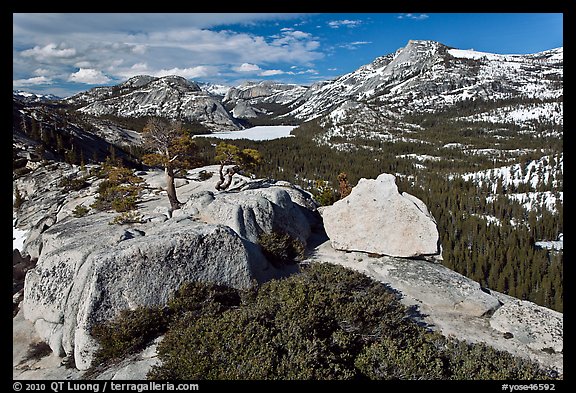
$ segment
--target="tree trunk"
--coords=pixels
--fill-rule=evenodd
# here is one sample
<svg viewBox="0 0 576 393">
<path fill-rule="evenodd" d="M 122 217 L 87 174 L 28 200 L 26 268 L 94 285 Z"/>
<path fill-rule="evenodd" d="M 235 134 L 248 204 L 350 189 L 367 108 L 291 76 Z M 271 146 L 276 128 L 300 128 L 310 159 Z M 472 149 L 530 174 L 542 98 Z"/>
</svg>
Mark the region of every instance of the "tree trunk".
<svg viewBox="0 0 576 393">
<path fill-rule="evenodd" d="M 170 202 L 171 208 L 172 211 L 176 210 L 180 208 L 181 204 L 178 200 L 176 195 L 176 191 L 174 181 L 174 173 L 171 167 L 167 166 L 165 169 L 166 178 L 167 186 L 167 192 L 168 198 Z"/>
<path fill-rule="evenodd" d="M 232 181 L 232 177 L 236 172 L 237 168 L 236 166 L 229 168 L 226 170 L 226 174 L 223 173 L 224 164 L 222 163 L 221 162 L 219 174 L 220 174 L 220 179 L 216 186 L 216 189 L 220 191 L 225 190 L 229 187 Z"/>
</svg>

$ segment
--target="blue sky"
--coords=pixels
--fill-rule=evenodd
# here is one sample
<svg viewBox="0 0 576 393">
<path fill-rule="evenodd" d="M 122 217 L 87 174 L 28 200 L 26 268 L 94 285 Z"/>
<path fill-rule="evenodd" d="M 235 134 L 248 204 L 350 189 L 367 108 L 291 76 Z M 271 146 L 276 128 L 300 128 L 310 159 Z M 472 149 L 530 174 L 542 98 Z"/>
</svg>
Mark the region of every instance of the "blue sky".
<svg viewBox="0 0 576 393">
<path fill-rule="evenodd" d="M 110 13 L 50 14 L 15 13 L 13 17 L 13 88 L 39 93 L 50 93 L 63 97 L 98 86 L 118 84 L 133 76 L 145 74 L 154 76 L 179 75 L 191 80 L 231 85 L 236 85 L 248 80 L 273 80 L 307 85 L 342 75 L 406 45 L 409 39 L 438 41 L 451 47 L 503 54 L 519 54 L 534 53 L 563 46 L 563 13 L 449 13 L 403 14 L 399 13 L 255 14 L 246 13 L 190 14 L 114 14 Z"/>
</svg>

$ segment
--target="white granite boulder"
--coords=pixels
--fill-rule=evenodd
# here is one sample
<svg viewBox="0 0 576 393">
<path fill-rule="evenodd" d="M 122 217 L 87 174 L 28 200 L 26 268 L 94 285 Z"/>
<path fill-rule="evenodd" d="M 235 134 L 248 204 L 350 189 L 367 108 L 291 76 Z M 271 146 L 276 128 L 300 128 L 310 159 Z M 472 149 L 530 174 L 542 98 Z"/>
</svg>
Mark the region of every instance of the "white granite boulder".
<svg viewBox="0 0 576 393">
<path fill-rule="evenodd" d="M 321 210 L 325 229 L 333 247 L 338 250 L 357 251 L 399 257 L 415 257 L 439 254 L 439 236 L 435 221 L 423 202 L 417 198 L 407 193 L 400 194 L 395 183 L 395 176 L 388 174 L 380 174 L 376 180 L 361 179 L 353 189 L 349 196 Z"/>
</svg>

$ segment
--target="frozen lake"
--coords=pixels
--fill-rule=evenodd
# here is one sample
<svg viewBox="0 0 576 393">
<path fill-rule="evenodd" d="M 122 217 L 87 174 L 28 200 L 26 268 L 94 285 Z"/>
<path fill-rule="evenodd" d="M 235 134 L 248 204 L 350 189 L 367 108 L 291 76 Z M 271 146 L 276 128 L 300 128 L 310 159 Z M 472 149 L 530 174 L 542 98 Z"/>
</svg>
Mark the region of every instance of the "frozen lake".
<svg viewBox="0 0 576 393">
<path fill-rule="evenodd" d="M 298 126 L 257 126 L 251 128 L 239 131 L 223 132 L 219 132 L 211 134 L 201 135 L 197 135 L 197 137 L 212 137 L 222 139 L 245 139 L 261 141 L 264 140 L 270 140 L 294 136 L 289 133 Z"/>
</svg>

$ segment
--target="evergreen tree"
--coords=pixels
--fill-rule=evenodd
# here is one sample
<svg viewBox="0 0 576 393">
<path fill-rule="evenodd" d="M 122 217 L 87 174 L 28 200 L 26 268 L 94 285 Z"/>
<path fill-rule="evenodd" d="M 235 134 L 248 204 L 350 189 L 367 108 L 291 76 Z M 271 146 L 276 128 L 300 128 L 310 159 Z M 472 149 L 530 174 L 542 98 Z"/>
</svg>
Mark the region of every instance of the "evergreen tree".
<svg viewBox="0 0 576 393">
<path fill-rule="evenodd" d="M 168 197 L 172 211 L 180 208 L 181 204 L 177 197 L 174 181 L 176 174 L 179 170 L 184 170 L 192 168 L 200 164 L 200 161 L 197 154 L 197 148 L 195 142 L 183 127 L 181 122 L 176 121 L 168 122 L 164 120 L 156 118 L 151 118 L 145 126 L 142 134 L 145 146 L 151 153 L 147 154 L 142 157 L 143 162 L 147 165 L 154 166 L 162 166 L 165 172 Z"/>
</svg>

